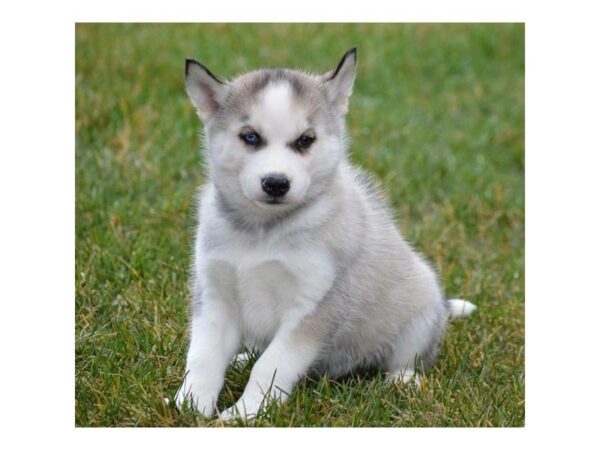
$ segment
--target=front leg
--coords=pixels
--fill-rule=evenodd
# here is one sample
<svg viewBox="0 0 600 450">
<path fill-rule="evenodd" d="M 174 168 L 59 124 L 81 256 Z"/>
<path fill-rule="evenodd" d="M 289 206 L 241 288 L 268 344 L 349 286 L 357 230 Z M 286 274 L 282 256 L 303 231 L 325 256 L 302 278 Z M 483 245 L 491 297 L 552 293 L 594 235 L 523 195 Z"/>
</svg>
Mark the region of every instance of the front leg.
<svg viewBox="0 0 600 450">
<path fill-rule="evenodd" d="M 220 417 L 227 420 L 240 416 L 247 419 L 256 416 L 263 404 L 272 400 L 283 402 L 288 398 L 295 384 L 306 372 L 315 360 L 322 346 L 316 336 L 307 333 L 308 328 L 296 325 L 287 325 L 281 329 L 253 367 L 249 381 L 241 397 L 234 406 L 221 413 Z"/>
<path fill-rule="evenodd" d="M 286 311 L 281 319 L 279 328 L 269 345 L 254 365 L 247 385 L 241 397 L 234 406 L 221 414 L 221 418 L 229 419 L 238 415 L 248 418 L 256 416 L 263 404 L 270 400 L 284 402 L 289 396 L 294 386 L 316 360 L 334 324 L 319 314 L 319 309 L 334 281 L 335 271 L 330 255 L 321 249 L 303 248 L 299 254 L 290 253 L 281 264 L 285 267 L 285 271 L 296 279 L 292 284 L 294 291 L 293 299 L 286 307 Z M 289 291 L 289 286 L 284 289 Z"/>
<path fill-rule="evenodd" d="M 197 311 L 193 313 L 191 331 L 191 340 L 187 358 L 186 373 L 184 380 L 176 395 L 176 403 L 180 410 L 186 399 L 192 408 L 208 417 L 213 414 L 218 396 L 222 388 L 226 369 L 231 359 L 238 349 L 240 344 L 240 333 L 230 304 L 209 288 L 204 293 Z"/>
</svg>

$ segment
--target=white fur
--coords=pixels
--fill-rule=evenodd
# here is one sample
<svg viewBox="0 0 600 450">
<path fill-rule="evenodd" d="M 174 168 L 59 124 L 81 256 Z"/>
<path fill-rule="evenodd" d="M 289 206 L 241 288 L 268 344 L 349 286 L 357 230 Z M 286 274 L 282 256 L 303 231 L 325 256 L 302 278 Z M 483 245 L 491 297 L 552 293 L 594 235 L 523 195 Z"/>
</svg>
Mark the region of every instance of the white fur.
<svg viewBox="0 0 600 450">
<path fill-rule="evenodd" d="M 309 126 L 303 111 L 294 103 L 289 85 L 285 83 L 279 83 L 267 88 L 255 106 L 251 110 L 248 122 L 263 136 L 268 136 L 268 147 L 248 156 L 243 169 L 240 174 L 240 183 L 244 194 L 247 198 L 256 202 L 257 206 L 267 209 L 275 208 L 261 201 L 265 196 L 261 186 L 261 179 L 270 174 L 284 174 L 290 181 L 290 189 L 285 198 L 286 204 L 295 204 L 302 200 L 310 184 L 311 179 L 308 168 L 311 159 L 287 149 L 290 139 L 300 136 Z M 274 207 L 281 208 L 281 204 Z"/>
<path fill-rule="evenodd" d="M 346 160 L 343 119 L 354 80 L 356 56 L 353 50 L 345 55 L 336 70 L 319 77 L 297 74 L 296 83 L 303 83 L 304 90 L 280 77 L 266 85 L 246 108 L 238 108 L 226 119 L 216 113 L 230 89 L 246 89 L 243 100 L 254 92 L 241 80 L 234 86 L 218 81 L 197 64 L 188 67 L 187 91 L 207 126 L 207 159 L 210 178 L 202 193 L 195 247 L 191 329 L 186 376 L 175 398 L 178 408 L 186 403 L 207 416 L 214 414 L 227 367 L 243 345 L 262 352 L 237 403 L 220 414 L 226 420 L 238 415 L 253 418 L 267 400 L 286 401 L 298 379 L 312 367 L 324 367 L 340 375 L 362 365 L 384 364 L 390 381 L 415 381 L 415 360 L 424 355 L 433 361 L 449 312 L 453 317 L 469 314 L 475 307 L 464 300 L 452 300 L 448 311 L 434 272 L 403 240 L 381 200 Z M 260 181 L 268 174 L 285 174 L 291 186 L 280 204 L 267 204 Z M 240 129 L 252 128 L 265 140 L 259 148 L 249 148 L 240 137 Z M 299 151 L 290 144 L 308 129 L 317 136 L 308 152 Z M 308 97 L 298 99 L 303 91 Z"/>
<path fill-rule="evenodd" d="M 450 314 L 450 318 L 459 318 L 466 317 L 476 310 L 476 305 L 472 304 L 472 303 L 465 300 L 459 299 L 448 299 Z"/>
<path fill-rule="evenodd" d="M 408 369 L 404 370 L 398 370 L 388 373 L 386 377 L 386 383 L 391 384 L 396 384 L 400 383 L 405 384 L 414 384 L 420 387 L 421 383 L 421 379 L 420 375 L 415 373 L 413 369 Z"/>
<path fill-rule="evenodd" d="M 292 318 L 283 323 L 282 327 L 264 353 L 252 369 L 251 375 L 243 394 L 235 405 L 222 413 L 220 417 L 228 419 L 236 415 L 248 418 L 255 416 L 265 400 L 276 400 L 282 402 L 288 398 L 297 380 L 307 371 L 318 352 L 318 348 L 311 345 L 311 341 L 301 341 L 293 339 L 290 333 L 302 313 L 296 319 Z M 281 364 L 283 360 L 286 364 Z"/>
<path fill-rule="evenodd" d="M 289 335 L 300 319 L 310 313 L 332 284 L 334 276 L 334 268 L 329 255 L 318 246 L 289 249 L 280 241 L 286 237 L 275 233 L 256 243 L 250 242 L 221 219 L 215 208 L 212 187 L 203 196 L 201 215 L 210 222 L 217 221 L 217 226 L 229 229 L 230 241 L 216 252 L 202 247 L 202 239 L 197 239 L 196 268 L 203 290 L 202 314 L 193 318 L 191 340 L 187 365 L 188 375 L 177 397 L 177 404 L 182 405 L 187 396 L 193 398 L 192 407 L 208 416 L 212 415 L 219 392 L 222 387 L 224 370 L 243 342 L 248 346 L 268 347 L 254 367 L 246 390 L 234 407 L 247 418 L 256 415 L 265 395 L 284 402 L 299 376 L 307 370 L 317 351 L 309 342 L 296 342 Z M 317 210 L 312 216 L 318 218 Z M 231 415 L 233 410 L 224 415 Z"/>
<path fill-rule="evenodd" d="M 224 382 L 223 376 L 232 354 L 236 352 L 239 346 L 240 332 L 236 327 L 227 326 L 235 318 L 229 304 L 219 301 L 220 296 L 216 289 L 212 289 L 207 283 L 205 293 L 207 301 L 203 305 L 204 309 L 203 314 L 194 317 L 192 324 L 190 348 L 188 354 L 186 376 L 176 396 L 176 404 L 181 407 L 186 399 L 190 402 L 191 407 L 207 416 L 211 416 L 215 408 L 217 399 Z"/>
</svg>

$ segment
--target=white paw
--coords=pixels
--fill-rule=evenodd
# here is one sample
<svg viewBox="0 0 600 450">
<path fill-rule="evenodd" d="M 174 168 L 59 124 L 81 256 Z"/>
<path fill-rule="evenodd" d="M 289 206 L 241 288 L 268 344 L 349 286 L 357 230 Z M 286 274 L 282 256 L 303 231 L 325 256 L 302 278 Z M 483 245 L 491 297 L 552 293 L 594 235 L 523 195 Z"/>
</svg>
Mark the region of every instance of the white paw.
<svg viewBox="0 0 600 450">
<path fill-rule="evenodd" d="M 244 400 L 240 399 L 235 405 L 221 412 L 219 416 L 220 419 L 229 421 L 235 419 L 240 418 L 246 421 L 252 419 L 256 417 L 261 407 L 261 403 L 251 402 L 247 405 Z"/>
<path fill-rule="evenodd" d="M 187 383 L 185 380 L 184 382 L 177 392 L 175 400 L 177 408 L 181 411 L 185 403 L 190 408 L 208 417 L 212 416 L 215 408 L 216 396 L 211 392 L 205 389 L 203 389 L 196 384 Z"/>
<path fill-rule="evenodd" d="M 412 369 L 407 369 L 405 370 L 400 370 L 393 372 L 389 373 L 386 378 L 386 382 L 390 384 L 395 384 L 399 383 L 406 384 L 413 384 L 420 388 L 421 383 L 421 379 L 420 375 L 415 373 Z"/>
<path fill-rule="evenodd" d="M 236 419 L 239 416 L 236 411 L 234 406 L 231 407 L 226 409 L 219 414 L 219 418 L 223 420 L 228 421 Z"/>
</svg>

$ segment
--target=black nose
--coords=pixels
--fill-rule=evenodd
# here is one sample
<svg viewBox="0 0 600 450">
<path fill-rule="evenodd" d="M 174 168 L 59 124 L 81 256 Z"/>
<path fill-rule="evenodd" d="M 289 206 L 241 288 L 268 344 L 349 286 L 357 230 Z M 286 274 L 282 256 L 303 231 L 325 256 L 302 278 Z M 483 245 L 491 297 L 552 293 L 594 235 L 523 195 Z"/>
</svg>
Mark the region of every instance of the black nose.
<svg viewBox="0 0 600 450">
<path fill-rule="evenodd" d="M 282 197 L 288 192 L 290 187 L 290 183 L 288 179 L 285 175 L 281 174 L 271 174 L 262 178 L 262 190 L 270 196 L 277 197 Z"/>
</svg>

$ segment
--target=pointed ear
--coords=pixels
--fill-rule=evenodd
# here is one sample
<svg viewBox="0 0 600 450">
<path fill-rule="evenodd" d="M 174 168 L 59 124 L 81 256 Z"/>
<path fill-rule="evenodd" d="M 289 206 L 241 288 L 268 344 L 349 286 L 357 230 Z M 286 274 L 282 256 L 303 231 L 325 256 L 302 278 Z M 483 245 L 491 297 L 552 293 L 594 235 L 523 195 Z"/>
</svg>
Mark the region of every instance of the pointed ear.
<svg viewBox="0 0 600 450">
<path fill-rule="evenodd" d="M 186 59 L 185 81 L 186 91 L 196 109 L 199 116 L 204 122 L 208 121 L 223 104 L 227 94 L 229 86 L 214 75 L 202 64 L 192 59 Z"/>
<path fill-rule="evenodd" d="M 356 71 L 357 61 L 357 53 L 355 47 L 345 53 L 335 69 L 324 74 L 322 78 L 327 91 L 330 102 L 336 106 L 341 115 L 345 115 L 348 111 L 348 104 L 349 98 L 352 92 Z"/>
</svg>

